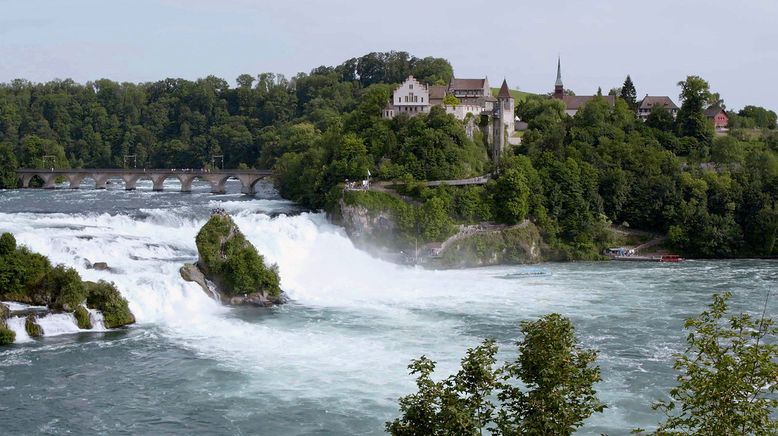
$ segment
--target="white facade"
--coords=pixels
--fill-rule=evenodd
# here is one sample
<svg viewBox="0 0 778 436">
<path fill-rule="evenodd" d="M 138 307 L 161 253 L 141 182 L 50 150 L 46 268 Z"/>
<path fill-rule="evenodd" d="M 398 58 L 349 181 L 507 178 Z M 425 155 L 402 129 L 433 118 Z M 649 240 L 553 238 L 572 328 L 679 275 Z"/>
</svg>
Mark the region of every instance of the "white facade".
<svg viewBox="0 0 778 436">
<path fill-rule="evenodd" d="M 468 113 L 472 113 L 475 117 L 479 115 L 485 110 L 484 106 L 480 105 L 470 104 L 460 104 L 455 107 L 450 105 L 445 105 L 444 107 L 447 113 L 454 115 L 454 117 L 461 121 L 464 120 Z"/>
<path fill-rule="evenodd" d="M 418 82 L 413 76 L 410 76 L 393 92 L 392 103 L 394 110 L 392 117 L 401 113 L 407 113 L 412 116 L 421 113 L 427 113 L 431 107 L 427 85 Z"/>
</svg>

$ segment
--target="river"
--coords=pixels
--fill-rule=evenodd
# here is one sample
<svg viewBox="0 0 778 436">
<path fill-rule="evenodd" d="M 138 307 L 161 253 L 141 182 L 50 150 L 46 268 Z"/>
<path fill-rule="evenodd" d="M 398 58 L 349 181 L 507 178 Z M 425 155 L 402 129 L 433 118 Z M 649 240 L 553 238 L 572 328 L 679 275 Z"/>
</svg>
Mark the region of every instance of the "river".
<svg viewBox="0 0 778 436">
<path fill-rule="evenodd" d="M 264 185 L 256 197 L 240 196 L 238 184 L 230 182 L 228 195 L 210 195 L 206 185 L 196 185 L 192 194 L 179 194 L 169 180 L 166 192 L 151 192 L 150 182 L 129 193 L 114 184 L 108 190 L 0 190 L 0 231 L 12 231 L 19 242 L 59 263 L 74 267 L 85 279 L 114 281 L 139 321 L 134 327 L 115 331 L 63 333 L 0 348 L 0 412 L 3 434 L 204 434 L 321 435 L 382 434 L 384 422 L 397 416 L 397 398 L 415 389 L 406 367 L 410 360 L 424 354 L 438 361 L 440 376 L 454 372 L 465 350 L 488 337 L 499 340 L 501 360 L 514 358 L 519 322 L 556 311 L 572 319 L 582 344 L 598 349 L 603 382 L 596 386 L 608 410 L 587 420 L 579 434 L 627 434 L 632 427 L 653 427 L 660 418 L 649 406 L 673 387 L 672 354 L 684 350 L 683 319 L 704 310 L 714 292 L 732 290 L 734 310 L 758 312 L 778 275 L 775 261 L 693 261 L 677 264 L 599 262 L 510 266 L 448 271 L 433 271 L 384 263 L 354 248 L 341 229 L 328 223 L 323 214 L 303 212 Z M 219 306 L 194 285 L 179 278 L 178 267 L 197 258 L 194 237 L 214 207 L 227 210 L 258 250 L 280 267 L 282 286 L 293 302 L 275 309 L 231 309 Z M 112 271 L 86 269 L 87 262 L 107 262 Z M 778 316 L 778 298 L 772 298 L 767 313 Z"/>
</svg>

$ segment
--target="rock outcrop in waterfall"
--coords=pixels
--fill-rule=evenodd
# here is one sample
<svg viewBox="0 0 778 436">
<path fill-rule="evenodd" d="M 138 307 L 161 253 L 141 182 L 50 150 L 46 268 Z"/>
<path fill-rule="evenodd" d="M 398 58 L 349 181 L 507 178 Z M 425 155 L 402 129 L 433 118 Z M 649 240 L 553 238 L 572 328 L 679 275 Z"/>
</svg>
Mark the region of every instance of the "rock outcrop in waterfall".
<svg viewBox="0 0 778 436">
<path fill-rule="evenodd" d="M 182 278 L 199 284 L 210 297 L 228 305 L 250 305 L 266 307 L 284 303 L 288 300 L 285 294 L 280 288 L 280 281 L 277 265 L 265 265 L 264 258 L 244 236 L 230 216 L 221 211 L 213 214 L 197 235 L 196 240 L 199 257 L 197 263 L 184 265 L 180 271 Z"/>
</svg>

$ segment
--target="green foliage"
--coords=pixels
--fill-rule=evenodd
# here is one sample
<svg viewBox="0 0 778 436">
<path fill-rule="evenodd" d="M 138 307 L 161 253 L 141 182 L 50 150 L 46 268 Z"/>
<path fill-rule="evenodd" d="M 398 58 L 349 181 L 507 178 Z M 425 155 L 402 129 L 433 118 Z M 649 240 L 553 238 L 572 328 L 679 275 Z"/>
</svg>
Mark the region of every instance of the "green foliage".
<svg viewBox="0 0 778 436">
<path fill-rule="evenodd" d="M 214 214 L 197 234 L 196 241 L 200 258 L 199 264 L 210 278 L 223 287 L 223 291 L 229 295 L 251 294 L 260 292 L 273 297 L 280 296 L 280 280 L 276 268 L 265 265 L 263 256 L 259 254 L 254 246 L 247 240 L 229 216 Z"/>
<path fill-rule="evenodd" d="M 135 319 L 129 308 L 127 300 L 122 296 L 113 283 L 101 280 L 97 283 L 91 282 L 84 282 L 89 294 L 85 304 L 90 308 L 101 311 L 103 315 L 103 323 L 106 328 L 115 328 L 134 323 Z"/>
<path fill-rule="evenodd" d="M 411 362 L 409 367 L 411 375 L 417 375 L 416 381 L 418 392 L 401 398 L 400 403 L 401 417 L 386 423 L 386 431 L 396 436 L 443 435 L 479 435 L 491 421 L 495 406 L 488 399 L 496 384 L 497 378 L 494 368 L 497 347 L 494 341 L 486 340 L 479 346 L 468 350 L 461 363 L 461 368 L 459 372 L 440 382 L 433 381 L 431 377 L 436 363 L 425 356 Z"/>
<path fill-rule="evenodd" d="M 736 116 L 730 115 L 730 125 L 734 128 L 751 128 L 772 129 L 776 129 L 778 126 L 777 124 L 778 116 L 775 112 L 758 106 L 748 105 L 739 111 Z"/>
<path fill-rule="evenodd" d="M 37 323 L 37 317 L 33 314 L 29 314 L 25 320 L 25 329 L 28 335 L 33 338 L 40 337 L 44 336 L 44 331 L 42 327 Z"/>
<path fill-rule="evenodd" d="M 633 111 L 637 108 L 637 95 L 635 87 L 630 76 L 628 74 L 620 91 L 620 96 L 628 105 Z"/>
<path fill-rule="evenodd" d="M 439 382 L 432 380 L 435 362 L 424 356 L 409 365 L 410 373 L 416 376 L 417 393 L 400 398 L 400 417 L 386 424 L 386 430 L 393 435 L 480 435 L 485 429 L 494 435 L 529 435 L 542 434 L 569 435 L 582 425 L 585 419 L 604 408 L 597 398 L 593 385 L 600 380 L 595 351 L 582 349 L 578 346 L 571 323 L 556 313 L 532 322 L 522 322 L 523 341 L 518 342 L 520 357 L 496 369 L 497 344 L 492 340 L 487 340 L 477 347 L 468 350 L 457 373 Z"/>
<path fill-rule="evenodd" d="M 460 101 L 455 95 L 451 94 L 447 94 L 443 99 L 443 104 L 447 105 L 448 106 L 456 107 L 460 105 Z"/>
<path fill-rule="evenodd" d="M 16 241 L 14 237 L 11 233 L 6 232 L 0 235 L 0 257 L 8 255 L 12 253 L 16 250 Z"/>
<path fill-rule="evenodd" d="M 507 364 L 504 370 L 503 380 L 509 383 L 497 397 L 507 405 L 498 415 L 497 422 L 498 434 L 510 435 L 517 434 L 542 434 L 569 435 L 582 425 L 584 420 L 596 412 L 602 412 L 605 407 L 597 398 L 593 385 L 601 380 L 599 367 L 595 366 L 597 351 L 580 348 L 574 333 L 574 327 L 569 320 L 557 314 L 550 314 L 536 321 L 523 321 L 521 326 L 524 339 L 518 343 L 520 355 L 515 361 Z M 518 378 L 525 386 L 524 390 L 508 382 Z"/>
<path fill-rule="evenodd" d="M 0 322 L 0 346 L 4 345 L 8 345 L 12 344 L 15 340 L 16 335 L 14 331 L 10 329 L 4 324 Z"/>
<path fill-rule="evenodd" d="M 672 132 L 675 128 L 675 120 L 669 110 L 665 107 L 661 105 L 655 105 L 651 110 L 646 120 L 646 126 L 651 127 L 666 132 Z"/>
<path fill-rule="evenodd" d="M 689 330 L 686 353 L 676 356 L 674 369 L 679 372 L 677 377 L 678 385 L 670 391 L 670 400 L 657 402 L 654 407 L 664 413 L 668 417 L 657 429 L 656 434 L 718 434 L 765 435 L 778 433 L 778 422 L 775 418 L 778 401 L 775 395 L 778 391 L 778 347 L 773 340 L 778 332 L 772 320 L 768 318 L 755 319 L 747 314 L 728 316 L 728 301 L 731 297 L 730 292 L 723 295 L 715 295 L 709 309 L 685 322 L 685 328 Z"/>
<path fill-rule="evenodd" d="M 712 139 L 712 126 L 701 114 L 710 96 L 706 81 L 693 76 L 682 83 L 685 110 L 678 122 L 700 114 L 702 130 L 696 133 L 685 132 L 679 137 L 670 113 L 663 108 L 655 107 L 646 123 L 636 120 L 620 98 L 613 108 L 596 98 L 589 102 L 571 119 L 562 115 L 553 99 L 531 98 L 518 105 L 518 115 L 530 125 L 515 153 L 529 157 L 532 170 L 522 166 L 520 172 L 526 175 L 534 171 L 540 176 L 538 181 L 527 181 L 531 191 L 529 217 L 540 225 L 549 244 L 576 257 L 594 257 L 608 241 L 606 229 L 610 222 L 629 223 L 630 227 L 669 233 L 671 247 L 690 257 L 770 256 L 776 254 L 775 233 L 775 206 L 778 196 L 774 183 L 778 182 L 778 138 L 769 131 L 733 131 L 731 135 Z M 533 195 L 537 191 L 542 209 L 533 208 Z M 493 214 L 499 216 L 501 202 L 495 202 Z"/>
<path fill-rule="evenodd" d="M 391 234 L 381 235 L 375 235 L 380 239 L 394 242 L 399 248 L 406 248 L 432 241 L 440 241 L 451 235 L 454 230 L 453 222 L 450 216 L 450 198 L 446 196 L 437 196 L 438 192 L 430 190 L 427 195 L 430 196 L 420 205 L 410 203 L 386 193 L 371 191 L 348 191 L 343 193 L 343 201 L 348 205 L 365 207 L 372 215 L 387 213 L 392 217 L 396 227 Z"/>
<path fill-rule="evenodd" d="M 507 224 L 516 224 L 525 219 L 529 211 L 529 189 L 526 178 L 523 174 L 516 169 L 509 168 L 499 174 L 499 176 L 496 180 L 490 187 L 495 204 L 496 220 Z"/>
<path fill-rule="evenodd" d="M 95 284 L 84 282 L 75 270 L 61 265 L 53 266 L 45 256 L 31 252 L 26 247 L 16 247 L 15 240 L 11 234 L 5 233 L 0 238 L 0 262 L 0 300 L 14 301 L 36 305 L 44 305 L 54 310 L 62 310 L 75 313 L 79 326 L 84 325 L 83 315 L 89 320 L 88 314 L 82 305 L 85 301 L 88 307 L 97 309 L 103 312 L 106 327 L 111 328 L 133 323 L 135 319 L 129 310 L 127 302 L 113 284 L 102 282 Z M 12 247 L 16 248 L 11 251 L 7 251 Z"/>
<path fill-rule="evenodd" d="M 703 144 L 709 144 L 713 137 L 713 130 L 712 126 L 706 118 L 703 113 L 712 95 L 710 91 L 708 82 L 697 76 L 688 76 L 686 80 L 678 83 L 681 88 L 680 97 L 682 104 L 677 116 L 677 126 L 679 135 L 693 137 Z"/>
<path fill-rule="evenodd" d="M 88 310 L 83 306 L 79 305 L 74 312 L 74 316 L 77 322 L 77 326 L 81 329 L 85 329 L 87 330 L 92 329 L 93 326 L 91 320 Z"/>
</svg>

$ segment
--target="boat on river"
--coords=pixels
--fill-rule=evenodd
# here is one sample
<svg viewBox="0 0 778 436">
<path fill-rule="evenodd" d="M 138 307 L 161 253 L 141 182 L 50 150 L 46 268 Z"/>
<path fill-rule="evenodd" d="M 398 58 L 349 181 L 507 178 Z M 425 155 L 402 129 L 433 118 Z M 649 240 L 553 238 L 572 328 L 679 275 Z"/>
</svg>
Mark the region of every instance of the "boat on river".
<svg viewBox="0 0 778 436">
<path fill-rule="evenodd" d="M 611 260 L 622 261 L 650 262 L 678 263 L 685 261 L 685 259 L 677 255 L 671 254 L 666 254 L 662 255 L 647 256 L 643 255 L 617 255 L 611 256 Z"/>
</svg>

